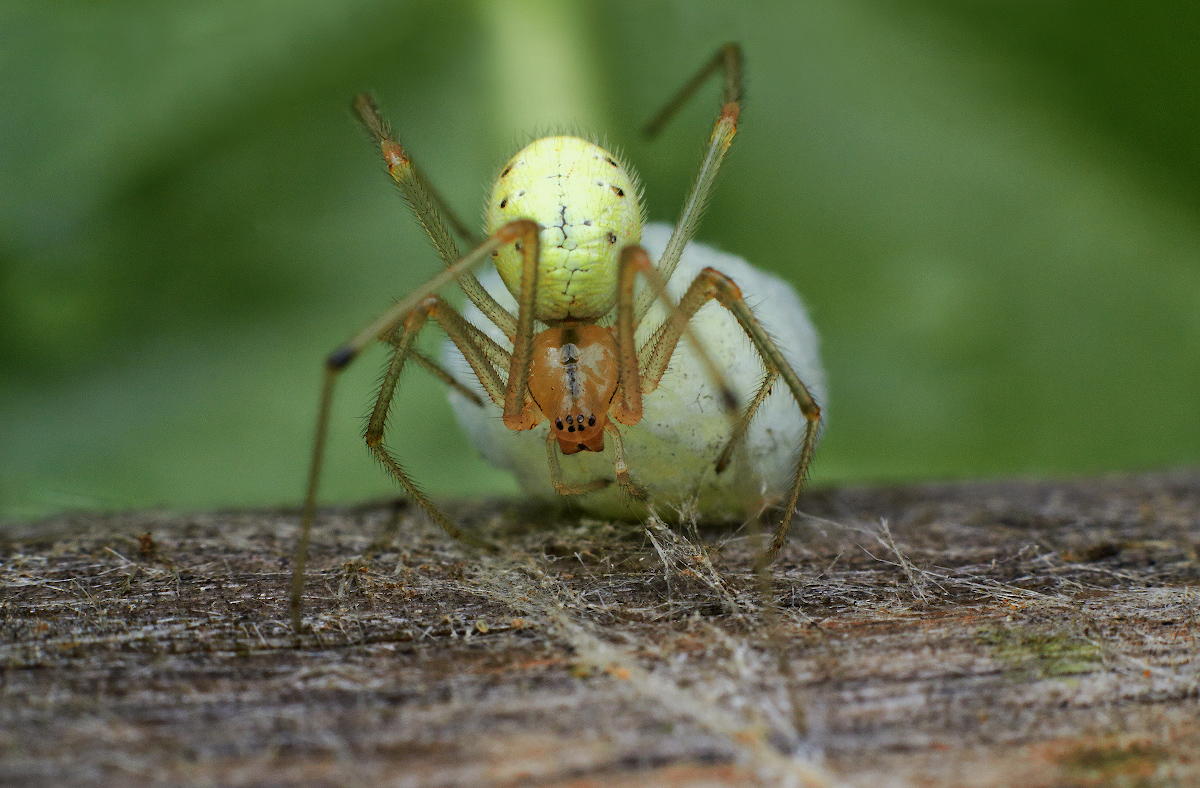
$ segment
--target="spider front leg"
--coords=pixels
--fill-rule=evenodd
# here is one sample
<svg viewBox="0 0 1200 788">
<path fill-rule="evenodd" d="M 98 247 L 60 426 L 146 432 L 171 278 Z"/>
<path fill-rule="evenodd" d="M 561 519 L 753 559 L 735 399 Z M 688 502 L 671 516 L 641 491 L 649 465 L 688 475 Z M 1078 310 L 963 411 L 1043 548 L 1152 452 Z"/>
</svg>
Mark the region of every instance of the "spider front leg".
<svg viewBox="0 0 1200 788">
<path fill-rule="evenodd" d="M 670 280 L 688 242 L 692 239 L 710 197 L 717 173 L 737 131 L 743 97 L 743 53 L 739 43 L 731 42 L 722 46 L 710 59 L 647 124 L 644 131 L 649 138 L 655 137 L 677 112 L 710 77 L 719 71 L 723 72 L 724 78 L 722 109 L 713 129 L 699 172 L 687 197 L 669 241 L 658 263 L 658 270 L 664 282 Z M 655 296 L 654 292 L 644 292 L 636 301 L 634 326 L 639 325 L 652 306 Z"/>
<path fill-rule="evenodd" d="M 383 379 L 365 434 L 365 441 L 370 449 L 413 499 L 454 539 L 485 549 L 495 549 L 491 544 L 459 528 L 441 512 L 414 482 L 383 442 L 387 418 L 400 376 L 409 357 L 415 355 L 414 343 L 429 319 L 433 319 L 460 349 L 488 394 L 498 404 L 503 401 L 503 386 L 499 375 L 489 359 L 489 350 L 504 352 L 439 296 L 431 295 L 404 316 L 402 333 L 393 340 L 394 350 L 391 361 Z"/>
<path fill-rule="evenodd" d="M 405 200 L 445 264 L 449 267 L 461 258 L 447 225 L 447 221 L 459 236 L 478 246 L 481 242 L 453 212 L 412 160 L 392 132 L 369 94 L 359 94 L 354 98 L 353 109 L 364 128 L 378 144 L 389 174 L 400 189 Z M 507 335 L 511 335 L 515 327 L 513 318 L 482 286 L 473 274 L 468 272 L 461 277 L 459 284 L 469 299 L 496 325 Z"/>
<path fill-rule="evenodd" d="M 770 564 L 783 546 L 795 506 L 806 479 L 820 424 L 821 410 L 778 347 L 755 317 L 736 284 L 722 272 L 710 267 L 701 271 L 680 300 L 675 314 L 663 323 L 637 353 L 642 388 L 647 392 L 656 388 L 685 329 L 684 321 L 690 320 L 705 303 L 715 299 L 734 316 L 758 353 L 766 369 L 766 374 L 753 400 L 737 420 L 730 437 L 716 464 L 718 473 L 724 469 L 735 446 L 745 434 L 750 421 L 778 377 L 782 377 L 807 422 L 787 502 L 771 543 L 760 559 L 760 565 Z"/>
<path fill-rule="evenodd" d="M 524 239 L 530 250 L 526 255 L 536 254 L 537 224 L 526 219 L 505 224 L 481 245 L 387 310 L 383 314 L 326 358 L 312 454 L 310 462 L 299 537 L 296 548 L 290 602 L 293 627 L 298 632 L 302 623 L 301 614 L 304 579 L 311 529 L 315 516 L 317 493 L 335 384 L 340 373 L 356 359 L 366 347 L 380 340 L 399 343 L 410 313 L 430 295 L 449 283 L 469 274 L 471 269 L 502 245 Z M 469 342 L 459 346 L 467 357 L 476 359 L 472 366 L 488 393 L 498 404 L 504 402 L 503 388 L 495 368 L 510 362 L 509 354 L 472 326 L 470 330 L 479 338 L 477 345 Z M 393 389 L 407 355 L 397 347 L 383 384 Z M 432 505 L 418 490 L 416 498 L 428 512 Z M 431 512 L 431 516 L 445 529 L 449 521 Z M 452 523 L 447 533 L 459 539 L 461 532 Z M 481 543 L 477 538 L 465 538 L 468 542 Z M 454 312 L 459 321 L 469 324 Z"/>
</svg>

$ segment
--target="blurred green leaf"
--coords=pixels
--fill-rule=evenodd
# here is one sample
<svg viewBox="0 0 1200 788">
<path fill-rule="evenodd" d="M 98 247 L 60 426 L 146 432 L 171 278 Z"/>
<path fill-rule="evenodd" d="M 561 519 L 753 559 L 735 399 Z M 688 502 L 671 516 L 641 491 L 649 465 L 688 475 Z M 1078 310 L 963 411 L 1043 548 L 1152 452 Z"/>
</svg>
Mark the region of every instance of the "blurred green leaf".
<svg viewBox="0 0 1200 788">
<path fill-rule="evenodd" d="M 520 141 L 514 118 L 561 114 L 551 125 L 586 127 L 622 150 L 643 176 L 650 217 L 671 220 L 693 176 L 718 102 L 713 87 L 652 144 L 637 137 L 639 125 L 723 40 L 740 39 L 747 52 L 748 101 L 739 134 L 699 236 L 792 280 L 813 309 L 831 376 L 830 426 L 814 466 L 817 482 L 1012 473 L 1062 473 L 1195 463 L 1200 457 L 1200 220 L 1200 112 L 1193 104 L 1200 12 L 1177 2 L 1152 9 L 1025 3 L 862 2 L 764 3 L 734 9 L 724 2 L 579 2 L 520 37 L 503 9 L 538 9 L 537 2 L 195 2 L 9 3 L 0 9 L 0 395 L 0 509 L 16 516 L 67 507 L 202 506 L 299 501 L 308 454 L 322 356 L 439 266 L 346 110 L 353 92 L 373 88 L 397 132 L 461 214 L 472 219 L 495 171 Z M 512 488 L 470 454 L 433 381 L 407 376 L 392 441 L 418 479 L 437 493 L 472 494 Z M 329 500 L 396 494 L 358 438 L 382 357 L 357 363 L 340 387 L 324 497 Z M 537 54 L 571 59 L 580 93 L 567 101 L 547 87 Z"/>
</svg>

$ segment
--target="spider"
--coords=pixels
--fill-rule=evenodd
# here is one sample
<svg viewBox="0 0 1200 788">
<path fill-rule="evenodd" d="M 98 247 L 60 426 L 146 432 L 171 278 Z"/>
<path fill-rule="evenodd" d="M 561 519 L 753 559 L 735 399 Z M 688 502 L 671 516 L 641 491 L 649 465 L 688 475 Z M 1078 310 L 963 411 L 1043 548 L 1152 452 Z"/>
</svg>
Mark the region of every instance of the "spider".
<svg viewBox="0 0 1200 788">
<path fill-rule="evenodd" d="M 728 467 L 745 438 L 752 418 L 781 377 L 805 421 L 781 521 L 759 561 L 764 566 L 773 561 L 783 543 L 816 443 L 822 411 L 786 357 L 756 317 L 733 279 L 713 266 L 701 269 L 676 304 L 666 288 L 695 232 L 720 165 L 736 133 L 742 100 L 742 52 L 738 43 L 725 44 L 648 123 L 647 133 L 654 137 L 688 99 L 717 72 L 724 75 L 724 99 L 699 172 L 657 264 L 642 245 L 643 208 L 634 174 L 615 156 L 592 142 L 571 135 L 537 138 L 512 157 L 499 174 L 486 209 L 487 238 L 479 241 L 454 215 L 397 142 L 369 95 L 356 96 L 353 109 L 380 149 L 390 174 L 448 268 L 394 305 L 327 357 L 292 587 L 292 621 L 299 626 L 304 569 L 334 385 L 339 373 L 376 340 L 394 347 L 364 437 L 369 448 L 412 498 L 453 538 L 487 549 L 493 545 L 456 525 L 418 488 L 383 441 L 385 424 L 401 373 L 410 359 L 434 373 L 465 399 L 482 406 L 483 398 L 414 346 L 419 333 L 430 320 L 438 324 L 467 363 L 482 395 L 501 408 L 503 427 L 520 433 L 548 422 L 545 444 L 551 483 L 558 495 L 582 496 L 613 484 L 607 477 L 573 484 L 564 481 L 559 456 L 601 451 L 611 442 L 616 484 L 630 499 L 645 500 L 649 493 L 631 477 L 620 425 L 631 428 L 643 419 L 643 396 L 657 389 L 681 340 L 686 337 L 727 414 L 730 434 L 713 466 L 718 474 Z M 691 326 L 692 319 L 705 304 L 715 300 L 730 313 L 759 356 L 765 372 L 745 409 Z M 497 342 L 436 293 L 455 280 L 473 305 L 499 331 Z M 490 258 L 516 304 L 515 316 L 482 285 L 471 269 Z M 666 318 L 638 344 L 636 331 L 657 301 L 665 307 Z M 461 257 L 450 230 L 476 246 Z M 634 290 L 639 273 L 649 287 Z"/>
</svg>

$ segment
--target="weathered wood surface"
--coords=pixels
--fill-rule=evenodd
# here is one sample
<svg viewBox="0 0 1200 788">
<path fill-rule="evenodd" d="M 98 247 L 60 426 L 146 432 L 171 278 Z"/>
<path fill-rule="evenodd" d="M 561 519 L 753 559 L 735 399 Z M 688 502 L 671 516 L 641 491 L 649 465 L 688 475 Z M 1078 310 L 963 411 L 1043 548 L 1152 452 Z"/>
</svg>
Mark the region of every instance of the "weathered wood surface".
<svg viewBox="0 0 1200 788">
<path fill-rule="evenodd" d="M 1130 477 L 821 491 L 806 497 L 767 596 L 751 569 L 755 545 L 747 534 L 561 519 L 505 505 L 460 506 L 455 515 L 505 541 L 513 552 L 497 559 L 474 555 L 401 507 L 398 536 L 388 540 L 388 505 L 324 511 L 315 534 L 304 634 L 292 635 L 285 605 L 296 512 L 78 515 L 4 529 L 0 645 L 0 783 L 7 785 L 492 785 L 593 786 L 781 784 L 1070 786 L 1200 784 L 1200 675 L 1196 546 L 1200 539 L 1200 472 L 1184 471 Z"/>
</svg>

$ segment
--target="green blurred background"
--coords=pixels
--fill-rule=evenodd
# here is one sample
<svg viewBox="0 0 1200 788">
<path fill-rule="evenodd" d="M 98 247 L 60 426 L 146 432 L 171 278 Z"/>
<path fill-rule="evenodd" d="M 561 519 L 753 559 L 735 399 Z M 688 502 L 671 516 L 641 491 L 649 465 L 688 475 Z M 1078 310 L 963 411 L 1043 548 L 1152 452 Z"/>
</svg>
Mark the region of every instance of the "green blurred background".
<svg viewBox="0 0 1200 788">
<path fill-rule="evenodd" d="M 748 105 L 699 237 L 780 273 L 800 289 L 820 330 L 831 380 L 830 427 L 815 462 L 815 483 L 1121 470 L 1197 463 L 1200 450 L 1200 8 L 1193 2 L 1105 5 L 1074 0 L 826 0 L 768 3 L 631 0 L 569 3 L 253 0 L 7 3 L 0 7 L 0 513 L 13 519 L 69 508 L 200 507 L 299 502 L 323 355 L 440 266 L 347 110 L 352 93 L 372 88 L 400 137 L 460 213 L 475 218 L 494 172 L 533 130 L 588 128 L 621 149 L 642 176 L 651 219 L 671 221 L 693 176 L 719 100 L 715 84 L 654 144 L 639 139 L 636 128 L 724 40 L 738 39 L 746 48 Z M 475 458 L 453 421 L 439 386 L 415 370 L 406 379 L 394 443 L 416 477 L 440 495 L 472 495 L 514 488 Z M 323 498 L 342 501 L 394 493 L 359 438 L 384 355 L 376 351 L 350 370 L 339 390 Z"/>
</svg>

